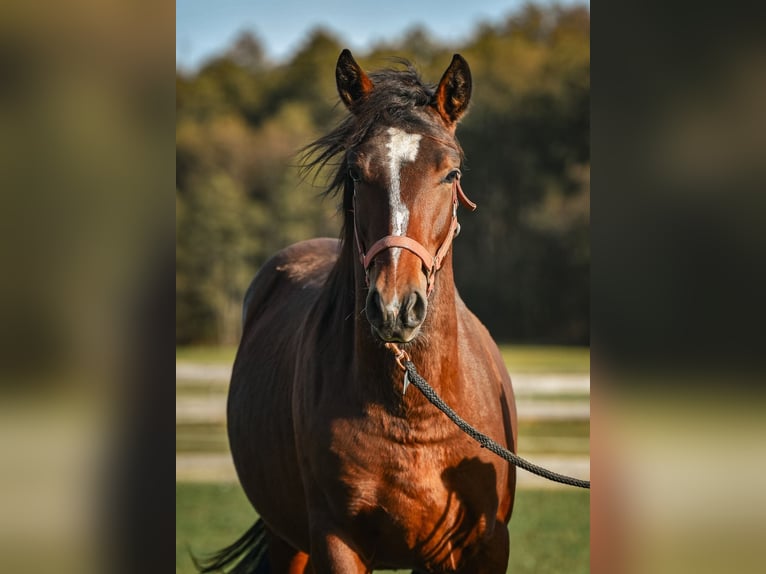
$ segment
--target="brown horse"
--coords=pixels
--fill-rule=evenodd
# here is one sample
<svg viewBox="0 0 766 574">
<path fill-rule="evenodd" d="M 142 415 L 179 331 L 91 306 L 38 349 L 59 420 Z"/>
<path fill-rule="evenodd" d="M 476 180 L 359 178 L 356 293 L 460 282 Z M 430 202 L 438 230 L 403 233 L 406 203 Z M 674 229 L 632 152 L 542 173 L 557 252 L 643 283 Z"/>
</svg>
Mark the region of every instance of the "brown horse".
<svg viewBox="0 0 766 574">
<path fill-rule="evenodd" d="M 403 373 L 385 344 L 394 342 L 408 352 L 420 372 L 462 417 L 515 452 L 516 412 L 511 383 L 498 350 L 486 329 L 460 299 L 454 283 L 450 245 L 459 228 L 456 215 L 458 200 L 472 207 L 459 186 L 462 151 L 455 138 L 456 125 L 470 103 L 471 77 L 467 62 L 456 54 L 437 87 L 425 86 L 411 68 L 365 73 L 346 49 L 337 61 L 336 76 L 340 97 L 351 113 L 339 127 L 307 148 L 310 169 L 331 161 L 339 166 L 328 193 L 342 192 L 344 224 L 341 240 L 315 239 L 293 245 L 276 254 L 258 273 L 244 299 L 244 332 L 234 366 L 228 403 L 228 427 L 231 449 L 240 482 L 261 519 L 242 538 L 213 557 L 204 570 L 215 571 L 241 559 L 234 572 L 367 572 L 381 568 L 411 568 L 418 572 L 506 572 L 509 552 L 508 529 L 515 493 L 515 469 L 465 436 L 415 390 L 405 393 Z"/>
</svg>

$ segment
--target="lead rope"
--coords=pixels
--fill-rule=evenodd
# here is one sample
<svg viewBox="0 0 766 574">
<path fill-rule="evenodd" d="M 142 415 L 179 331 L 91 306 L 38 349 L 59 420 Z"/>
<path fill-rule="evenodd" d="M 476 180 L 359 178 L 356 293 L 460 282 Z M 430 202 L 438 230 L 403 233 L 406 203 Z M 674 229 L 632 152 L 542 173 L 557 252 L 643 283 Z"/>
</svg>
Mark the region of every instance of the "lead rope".
<svg viewBox="0 0 766 574">
<path fill-rule="evenodd" d="M 436 392 L 418 372 L 406 351 L 402 350 L 394 343 L 386 343 L 385 346 L 394 353 L 397 365 L 405 371 L 404 393 L 408 384 L 412 384 L 419 389 L 425 398 L 445 414 L 461 430 L 485 448 L 516 466 L 542 477 L 555 482 L 582 488 L 590 489 L 590 481 L 574 478 L 559 474 L 529 462 L 514 453 L 503 447 L 486 435 L 478 431 L 463 419 L 443 401 Z"/>
</svg>

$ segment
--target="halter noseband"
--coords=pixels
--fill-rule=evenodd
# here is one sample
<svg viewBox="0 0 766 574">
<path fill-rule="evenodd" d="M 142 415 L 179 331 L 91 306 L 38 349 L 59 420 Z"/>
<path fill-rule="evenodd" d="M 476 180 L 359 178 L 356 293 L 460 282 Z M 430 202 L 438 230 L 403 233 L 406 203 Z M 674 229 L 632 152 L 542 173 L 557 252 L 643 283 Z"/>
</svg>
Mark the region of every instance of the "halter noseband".
<svg viewBox="0 0 766 574">
<path fill-rule="evenodd" d="M 460 176 L 458 175 L 453 182 L 452 193 L 452 216 L 450 226 L 446 236 L 435 255 L 431 255 L 425 247 L 417 241 L 407 236 L 388 235 L 376 241 L 366 253 L 359 237 L 357 225 L 355 202 L 356 193 L 354 188 L 353 205 L 354 233 L 360 260 L 364 270 L 366 283 L 369 287 L 369 268 L 375 258 L 380 252 L 392 248 L 403 248 L 413 253 L 420 258 L 426 271 L 427 285 L 426 295 L 430 296 L 434 286 L 434 274 L 439 270 L 455 236 L 459 233 L 460 227 L 457 218 L 458 200 L 471 211 L 475 210 L 477 206 L 465 195 L 460 184 Z"/>
</svg>

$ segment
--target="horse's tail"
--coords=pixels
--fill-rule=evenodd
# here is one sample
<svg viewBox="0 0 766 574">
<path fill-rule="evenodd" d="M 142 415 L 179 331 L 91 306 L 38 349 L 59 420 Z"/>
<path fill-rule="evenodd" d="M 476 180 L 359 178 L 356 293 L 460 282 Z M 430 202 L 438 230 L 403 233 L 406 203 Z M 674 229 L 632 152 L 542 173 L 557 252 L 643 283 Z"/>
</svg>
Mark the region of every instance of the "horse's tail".
<svg viewBox="0 0 766 574">
<path fill-rule="evenodd" d="M 192 556 L 195 566 L 200 574 L 223 572 L 230 574 L 270 574 L 270 567 L 268 557 L 268 543 L 265 526 L 260 518 L 255 524 L 233 543 L 201 561 Z M 223 570 L 236 562 L 231 570 Z"/>
</svg>

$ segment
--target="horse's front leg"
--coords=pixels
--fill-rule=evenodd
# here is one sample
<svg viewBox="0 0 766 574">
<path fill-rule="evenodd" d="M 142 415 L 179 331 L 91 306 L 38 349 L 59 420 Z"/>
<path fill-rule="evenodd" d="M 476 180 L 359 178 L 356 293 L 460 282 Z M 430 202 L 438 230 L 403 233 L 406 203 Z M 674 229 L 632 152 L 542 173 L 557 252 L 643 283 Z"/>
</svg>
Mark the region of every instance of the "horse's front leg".
<svg viewBox="0 0 766 574">
<path fill-rule="evenodd" d="M 509 535 L 507 527 L 502 521 L 498 520 L 495 526 L 494 532 L 490 538 L 484 541 L 479 550 L 460 570 L 460 574 L 503 574 L 507 571 L 509 558 Z"/>
<path fill-rule="evenodd" d="M 315 574 L 360 574 L 370 572 L 359 556 L 336 531 L 326 525 L 311 528 L 311 550 L 310 555 Z"/>
</svg>

